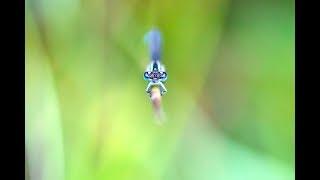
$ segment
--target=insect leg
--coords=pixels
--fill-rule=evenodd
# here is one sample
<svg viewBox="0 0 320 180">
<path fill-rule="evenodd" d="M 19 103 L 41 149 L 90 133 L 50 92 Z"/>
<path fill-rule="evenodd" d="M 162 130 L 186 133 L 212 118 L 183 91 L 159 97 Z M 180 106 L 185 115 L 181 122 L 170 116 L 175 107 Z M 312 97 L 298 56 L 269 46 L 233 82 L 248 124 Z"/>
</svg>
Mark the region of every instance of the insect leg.
<svg viewBox="0 0 320 180">
<path fill-rule="evenodd" d="M 147 85 L 146 92 L 149 93 L 150 93 L 151 89 L 151 88 L 153 84 L 152 82 L 149 82 L 148 87 Z"/>
<path fill-rule="evenodd" d="M 162 82 L 159 82 L 159 83 L 161 90 L 161 95 L 165 94 L 167 91 L 167 90 Z"/>
</svg>

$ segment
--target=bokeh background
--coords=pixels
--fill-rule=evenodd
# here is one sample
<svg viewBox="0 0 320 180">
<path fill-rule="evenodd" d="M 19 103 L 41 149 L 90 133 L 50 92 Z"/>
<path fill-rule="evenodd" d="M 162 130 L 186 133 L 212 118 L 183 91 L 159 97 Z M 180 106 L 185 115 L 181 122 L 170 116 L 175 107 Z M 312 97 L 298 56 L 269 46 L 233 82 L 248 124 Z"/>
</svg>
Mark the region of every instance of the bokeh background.
<svg viewBox="0 0 320 180">
<path fill-rule="evenodd" d="M 26 0 L 25 28 L 26 100 L 25 138 L 26 148 L 26 179 L 32 180 L 190 180 L 294 180 L 294 13 L 294 1 L 290 0 L 161 0 L 156 1 L 146 0 Z M 157 125 L 149 98 L 145 92 L 146 84 L 142 75 L 149 60 L 148 50 L 143 41 L 144 34 L 153 27 L 160 29 L 164 39 L 163 60 L 169 76 L 166 85 L 168 92 L 163 98 L 163 106 L 167 121 L 162 125 Z"/>
</svg>

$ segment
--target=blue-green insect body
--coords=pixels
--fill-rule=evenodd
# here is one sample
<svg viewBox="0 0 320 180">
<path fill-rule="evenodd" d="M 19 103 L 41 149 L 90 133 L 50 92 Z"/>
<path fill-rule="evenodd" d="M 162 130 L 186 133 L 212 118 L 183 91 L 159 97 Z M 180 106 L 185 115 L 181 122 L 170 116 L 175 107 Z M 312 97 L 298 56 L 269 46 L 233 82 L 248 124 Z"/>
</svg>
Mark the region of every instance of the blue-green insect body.
<svg viewBox="0 0 320 180">
<path fill-rule="evenodd" d="M 154 86 L 159 86 L 161 95 L 162 95 L 167 92 L 167 90 L 164 85 L 164 83 L 167 79 L 167 74 L 165 70 L 165 68 L 163 64 L 161 64 L 161 40 L 162 40 L 160 32 L 157 30 L 152 30 L 146 34 L 145 39 L 149 45 L 150 55 L 151 62 L 148 65 L 145 72 L 144 73 L 144 79 L 148 81 L 149 81 L 149 83 L 146 89 L 146 92 L 150 94 L 151 88 Z"/>
</svg>

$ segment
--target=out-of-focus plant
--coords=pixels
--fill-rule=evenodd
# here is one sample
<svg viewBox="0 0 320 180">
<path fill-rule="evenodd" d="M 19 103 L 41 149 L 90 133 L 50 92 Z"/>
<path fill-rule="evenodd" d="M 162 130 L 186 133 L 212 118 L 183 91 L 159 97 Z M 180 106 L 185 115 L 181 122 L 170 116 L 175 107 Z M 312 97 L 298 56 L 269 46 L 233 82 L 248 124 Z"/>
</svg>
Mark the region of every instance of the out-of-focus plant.
<svg viewBox="0 0 320 180">
<path fill-rule="evenodd" d="M 137 1 L 41 0 L 26 0 L 26 155 L 28 178 L 49 180 L 130 179 L 220 179 L 227 180 L 286 179 L 290 180 L 294 178 L 294 52 L 294 14 L 292 1 L 232 1 L 220 0 Z M 157 126 L 153 123 L 154 114 L 145 93 L 145 82 L 140 78 L 150 57 L 141 37 L 154 26 L 160 28 L 164 38 L 163 57 L 170 80 L 166 85 L 170 91 L 162 102 L 165 109 L 168 122 L 163 126 Z"/>
</svg>

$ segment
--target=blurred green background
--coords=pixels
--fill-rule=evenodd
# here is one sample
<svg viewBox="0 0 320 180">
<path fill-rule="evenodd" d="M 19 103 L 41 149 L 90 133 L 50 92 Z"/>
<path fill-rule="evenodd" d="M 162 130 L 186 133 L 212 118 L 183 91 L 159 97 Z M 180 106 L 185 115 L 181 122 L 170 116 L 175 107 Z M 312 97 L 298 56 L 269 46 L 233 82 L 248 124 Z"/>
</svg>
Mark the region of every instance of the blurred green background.
<svg viewBox="0 0 320 180">
<path fill-rule="evenodd" d="M 174 1 L 120 0 L 26 0 L 26 44 L 25 49 L 26 77 L 26 124 L 25 128 L 26 158 L 26 179 L 37 180 L 169 180 L 294 180 L 294 24 L 294 1 L 278 0 L 178 0 Z M 166 85 L 168 92 L 163 98 L 163 106 L 167 120 L 162 126 L 156 125 L 150 100 L 145 92 L 146 84 L 142 75 L 149 60 L 148 50 L 143 41 L 143 35 L 153 27 L 160 28 L 164 39 L 163 58 L 169 77 Z"/>
</svg>

